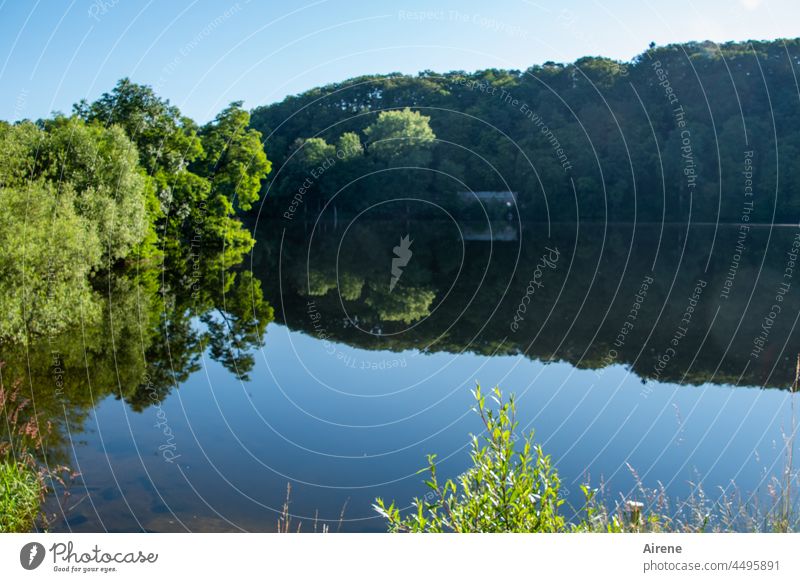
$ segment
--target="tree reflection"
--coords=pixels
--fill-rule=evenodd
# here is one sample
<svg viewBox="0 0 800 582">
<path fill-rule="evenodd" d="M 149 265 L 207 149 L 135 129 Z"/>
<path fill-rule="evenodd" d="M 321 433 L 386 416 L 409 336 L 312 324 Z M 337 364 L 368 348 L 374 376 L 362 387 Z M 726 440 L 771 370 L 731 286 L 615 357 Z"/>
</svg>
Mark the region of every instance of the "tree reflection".
<svg viewBox="0 0 800 582">
<path fill-rule="evenodd" d="M 279 308 L 278 321 L 313 335 L 315 323 L 306 314 L 308 296 L 312 296 L 332 340 L 371 350 L 420 350 L 518 355 L 546 362 L 565 361 L 577 367 L 601 370 L 611 365 L 624 365 L 643 380 L 690 384 L 714 383 L 785 388 L 793 381 L 795 321 L 800 305 L 797 294 L 783 294 L 781 314 L 771 323 L 767 348 L 754 358 L 752 350 L 782 279 L 796 230 L 753 227 L 745 253 L 737 251 L 737 227 L 666 225 L 662 228 L 591 225 L 550 226 L 530 223 L 510 237 L 507 223 L 494 225 L 493 231 L 503 236 L 474 236 L 468 233 L 488 231 L 485 225 L 443 223 L 425 218 L 409 221 L 360 220 L 354 225 L 340 219 L 340 223 L 297 224 L 283 220 L 262 223 L 253 271 L 261 278 L 268 298 Z M 559 266 L 544 273 L 516 329 L 511 324 L 546 248 L 560 249 Z M 412 233 L 414 254 L 395 290 L 389 288 L 393 248 L 406 233 Z M 678 332 L 699 278 L 707 282 L 685 333 Z M 734 285 L 729 282 L 733 253 L 738 257 Z M 643 281 L 651 280 L 644 297 L 637 300 Z M 658 364 L 672 345 L 668 366 Z M 629 316 L 637 301 L 635 322 Z M 678 347 L 670 344 L 679 335 Z"/>
</svg>

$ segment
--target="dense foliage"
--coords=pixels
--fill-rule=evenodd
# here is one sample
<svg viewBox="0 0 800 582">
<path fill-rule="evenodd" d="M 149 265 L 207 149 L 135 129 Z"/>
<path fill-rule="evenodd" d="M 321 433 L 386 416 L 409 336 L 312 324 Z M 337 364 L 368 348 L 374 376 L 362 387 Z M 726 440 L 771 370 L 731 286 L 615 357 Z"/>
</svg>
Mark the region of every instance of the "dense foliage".
<svg viewBox="0 0 800 582">
<path fill-rule="evenodd" d="M 155 266 L 160 258 L 173 284 L 195 287 L 199 274 L 217 279 L 216 293 L 230 290 L 235 275 L 223 271 L 238 264 L 255 241 L 235 216 L 236 205 L 247 210 L 259 196 L 261 180 L 270 169 L 258 132 L 248 128 L 249 114 L 234 102 L 211 122 L 200 128 L 147 87 L 124 80 L 94 103 L 79 102 L 72 117 L 59 116 L 34 123 L 0 124 L 0 145 L 5 153 L 0 162 L 0 294 L 3 311 L 11 315 L 0 324 L 0 340 L 15 341 L 60 333 L 80 319 L 91 322 L 97 311 L 92 286 L 102 273 L 108 273 L 126 263 L 147 260 L 146 266 Z M 199 294 L 193 295 L 197 306 L 203 303 Z"/>
<path fill-rule="evenodd" d="M 39 512 L 42 488 L 41 483 L 35 472 L 17 462 L 0 460 L 0 533 L 25 533 L 30 531 Z"/>
<path fill-rule="evenodd" d="M 257 279 L 239 266 L 255 241 L 236 216 L 237 208 L 248 209 L 259 197 L 261 181 L 270 169 L 258 132 L 248 127 L 250 115 L 235 102 L 201 128 L 149 88 L 124 80 L 94 103 L 78 103 L 72 116 L 58 115 L 38 122 L 0 123 L 0 286 L 0 340 L 6 381 L 26 378 L 34 393 L 38 412 L 52 422 L 53 430 L 44 435 L 37 455 L 65 461 L 68 430 L 79 430 L 91 407 L 111 393 L 139 410 L 159 402 L 198 368 L 204 351 L 243 380 L 255 364 L 251 351 L 258 346 L 273 313 Z M 9 442 L 8 430 L 0 430 L 0 444 Z"/>
<path fill-rule="evenodd" d="M 698 42 L 651 48 L 627 63 L 589 56 L 570 64 L 544 63 L 523 71 L 492 69 L 470 73 L 463 72 L 377 75 L 361 77 L 315 89 L 254 110 L 251 125 L 262 132 L 278 171 L 273 172 L 269 195 L 291 197 L 303 186 L 318 156 L 296 154 L 346 136 L 364 136 L 370 153 L 370 140 L 381 134 L 373 126 L 387 115 L 400 116 L 405 107 L 430 119 L 428 137 L 437 136 L 436 148 L 417 148 L 431 158 L 425 165 L 435 171 L 383 172 L 356 192 L 344 192 L 337 201 L 338 210 L 357 209 L 405 191 L 435 192 L 445 203 L 451 193 L 469 190 L 509 190 L 518 192 L 521 215 L 527 220 L 561 219 L 670 220 L 739 221 L 745 201 L 755 201 L 750 220 L 796 222 L 800 208 L 800 173 L 796 165 L 800 149 L 800 120 L 796 81 L 800 52 L 800 39 L 725 44 Z M 379 149 L 395 147 L 390 140 L 361 159 L 333 168 L 303 192 L 304 203 L 313 211 L 352 179 L 392 166 L 378 156 Z M 753 177 L 743 176 L 748 153 Z M 745 188 L 752 187 L 753 198 L 744 198 Z M 271 206 L 277 215 L 286 204 Z"/>
<path fill-rule="evenodd" d="M 42 462 L 39 456 L 50 426 L 35 409 L 30 398 L 23 397 L 18 381 L 9 387 L 3 380 L 3 365 L 0 361 L 0 417 L 3 421 L 0 431 L 0 533 L 22 533 L 30 531 L 38 520 L 40 524 L 46 523 L 46 517 L 41 512 L 41 505 L 45 498 L 49 483 L 57 482 L 64 484 L 66 469 L 46 460 Z"/>
<path fill-rule="evenodd" d="M 227 265 L 237 264 L 255 242 L 235 217 L 236 205 L 246 210 L 258 199 L 262 180 L 270 169 L 258 132 L 248 127 L 250 118 L 240 102 L 233 102 L 211 122 L 201 127 L 179 113 L 178 109 L 156 95 L 150 87 L 135 84 L 123 78 L 111 93 L 107 93 L 93 103 L 81 102 L 75 106 L 75 114 L 90 123 L 120 126 L 140 152 L 143 169 L 151 179 L 158 203 L 151 207 L 151 217 L 162 234 L 164 244 L 171 248 L 200 240 L 205 254 L 214 254 L 224 249 Z"/>
<path fill-rule="evenodd" d="M 151 227 L 147 219 L 148 188 L 146 176 L 138 164 L 136 150 L 120 128 L 89 125 L 76 118 L 57 117 L 37 124 L 25 122 L 16 125 L 0 124 L 0 145 L 7 154 L 0 161 L 0 240 L 1 303 L 8 316 L 0 324 L 0 338 L 20 340 L 27 334 L 58 333 L 72 322 L 77 308 L 90 304 L 89 275 L 131 255 L 147 241 Z"/>
</svg>

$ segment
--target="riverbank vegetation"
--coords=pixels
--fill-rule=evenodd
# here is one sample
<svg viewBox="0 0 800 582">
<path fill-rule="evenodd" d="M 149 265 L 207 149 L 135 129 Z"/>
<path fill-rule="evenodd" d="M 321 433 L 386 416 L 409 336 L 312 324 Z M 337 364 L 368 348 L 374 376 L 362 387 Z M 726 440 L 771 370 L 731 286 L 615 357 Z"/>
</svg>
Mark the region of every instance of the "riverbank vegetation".
<svg viewBox="0 0 800 582">
<path fill-rule="evenodd" d="M 0 306 L 6 315 L 0 323 L 0 340 L 7 351 L 26 344 L 35 355 L 40 344 L 57 354 L 57 367 L 72 367 L 71 357 L 104 350 L 103 341 L 94 346 L 93 337 L 120 337 L 116 358 L 125 353 L 125 332 L 142 329 L 145 352 L 153 356 L 165 326 L 171 327 L 173 362 L 192 362 L 207 347 L 243 377 L 250 368 L 246 346 L 258 341 L 273 311 L 263 297 L 259 282 L 237 268 L 256 241 L 235 215 L 258 200 L 261 181 L 271 169 L 258 132 L 248 127 L 249 114 L 234 102 L 210 122 L 200 127 L 147 87 L 122 79 L 113 90 L 92 103 L 79 102 L 70 116 L 58 114 L 49 119 L 11 124 L 0 122 L 0 145 L 5 153 L 0 162 Z M 124 393 L 132 397 L 144 377 L 143 367 L 126 379 Z M 79 324 L 84 330 L 83 345 L 72 347 L 68 332 Z M 194 317 L 204 318 L 205 329 L 191 328 Z"/>
<path fill-rule="evenodd" d="M 194 371 L 205 353 L 243 380 L 254 365 L 252 351 L 260 342 L 274 312 L 263 296 L 260 282 L 239 266 L 255 241 L 236 215 L 258 200 L 261 182 L 270 168 L 259 133 L 249 127 L 249 114 L 234 102 L 209 123 L 199 126 L 147 87 L 122 79 L 113 90 L 92 103 L 80 102 L 71 115 L 56 114 L 46 120 L 0 123 L 0 274 L 0 346 L 5 361 L 1 375 L 6 387 L 0 394 L 0 461 L 2 465 L 2 528 L 17 531 L 31 528 L 44 494 L 58 486 L 52 467 L 70 464 L 69 433 L 81 430 L 93 406 L 108 396 L 126 400 L 135 411 L 158 404 Z M 21 405 L 35 399 L 37 408 Z"/>
<path fill-rule="evenodd" d="M 8 388 L 3 381 L 3 365 L 0 361 L 0 418 L 2 422 L 0 444 L 0 533 L 25 533 L 37 527 L 47 527 L 48 517 L 41 509 L 47 494 L 57 485 L 66 493 L 67 480 L 72 476 L 66 466 L 51 462 L 41 456 L 46 437 L 51 428 L 51 424 L 34 411 L 31 401 L 23 396 L 18 382 Z"/>
<path fill-rule="evenodd" d="M 0 146 L 5 153 L 0 162 L 0 265 L 0 306 L 7 315 L 0 324 L 0 340 L 16 342 L 59 334 L 83 317 L 91 321 L 101 314 L 93 283 L 119 267 L 143 261 L 145 266 L 161 265 L 171 279 L 191 285 L 192 272 L 219 272 L 237 265 L 255 241 L 235 216 L 237 208 L 246 209 L 259 197 L 260 183 L 270 169 L 258 132 L 248 128 L 249 114 L 234 102 L 211 122 L 199 127 L 147 87 L 122 79 L 114 90 L 93 103 L 80 102 L 71 116 L 58 115 L 38 122 L 0 123 Z"/>
<path fill-rule="evenodd" d="M 0 533 L 23 533 L 31 530 L 38 514 L 44 491 L 41 481 L 37 473 L 23 464 L 4 458 L 0 463 Z"/>
<path fill-rule="evenodd" d="M 688 499 L 672 503 L 662 485 L 651 489 L 642 484 L 631 467 L 638 486 L 630 496 L 614 500 L 605 499 L 603 487 L 593 488 L 588 482 L 580 486 L 585 503 L 575 509 L 568 504 L 553 460 L 534 441 L 532 432 L 526 435 L 519 434 L 514 397 L 505 400 L 497 387 L 489 396 L 495 407 L 487 406 L 487 397 L 478 386 L 475 392 L 476 410 L 484 426 L 483 436 L 472 436 L 470 443 L 470 467 L 457 477 L 443 480 L 438 476 L 435 455 L 429 456 L 425 483 L 429 493 L 412 501 L 410 509 L 401 509 L 393 502 L 388 504 L 381 498 L 376 499 L 375 510 L 386 519 L 389 532 L 476 533 L 504 532 L 523 533 L 595 532 L 794 532 L 800 528 L 800 508 L 795 494 L 800 479 L 792 464 L 794 432 L 785 438 L 786 463 L 780 477 L 768 481 L 769 501 L 766 505 L 757 495 L 722 494 L 713 500 L 697 485 Z"/>
</svg>

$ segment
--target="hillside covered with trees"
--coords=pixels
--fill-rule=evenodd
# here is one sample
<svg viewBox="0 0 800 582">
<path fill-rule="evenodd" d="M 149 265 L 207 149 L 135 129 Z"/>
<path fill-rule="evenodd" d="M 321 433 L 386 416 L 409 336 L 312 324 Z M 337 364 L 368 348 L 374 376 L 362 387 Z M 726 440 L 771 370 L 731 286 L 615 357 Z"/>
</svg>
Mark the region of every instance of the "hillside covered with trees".
<svg viewBox="0 0 800 582">
<path fill-rule="evenodd" d="M 545 63 L 523 71 L 495 69 L 467 72 L 373 75 L 321 87 L 254 110 L 250 124 L 263 135 L 274 166 L 267 192 L 282 201 L 264 205 L 266 212 L 278 216 L 301 190 L 295 212 L 316 213 L 335 195 L 338 210 L 360 210 L 374 202 L 411 192 L 454 204 L 457 191 L 506 190 L 518 192 L 522 220 L 678 220 L 739 222 L 745 212 L 751 222 L 796 222 L 800 216 L 800 92 L 798 86 L 800 39 L 721 44 L 701 42 L 654 47 L 626 63 L 599 57 L 585 57 L 571 64 Z"/>
</svg>

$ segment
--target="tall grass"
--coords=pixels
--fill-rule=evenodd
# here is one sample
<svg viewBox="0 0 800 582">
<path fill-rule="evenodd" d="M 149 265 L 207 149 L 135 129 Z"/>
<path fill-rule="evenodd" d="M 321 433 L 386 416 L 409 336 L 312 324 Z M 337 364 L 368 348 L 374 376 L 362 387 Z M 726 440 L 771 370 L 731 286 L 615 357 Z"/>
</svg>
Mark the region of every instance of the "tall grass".
<svg viewBox="0 0 800 582">
<path fill-rule="evenodd" d="M 291 495 L 291 483 L 287 483 L 286 497 L 277 521 L 277 529 L 278 533 L 301 533 L 303 525 L 302 521 L 295 521 L 290 511 Z M 330 525 L 325 522 L 320 522 L 317 512 L 312 523 L 311 532 L 316 533 L 331 533 Z M 341 531 L 341 527 L 343 523 L 349 499 L 343 505 L 341 509 L 337 524 L 337 532 Z"/>
<path fill-rule="evenodd" d="M 12 459 L 7 458 L 0 460 L 0 533 L 16 533 L 27 532 L 33 529 L 35 520 L 39 513 L 41 501 L 43 500 L 43 484 L 37 472 L 24 464 L 16 462 Z"/>
<path fill-rule="evenodd" d="M 49 430 L 49 424 L 41 421 L 33 411 L 30 401 L 22 396 L 18 382 L 6 390 L 2 376 L 2 363 L 0 363 L 0 533 L 18 533 L 31 531 L 39 520 L 41 525 L 46 525 L 46 516 L 40 511 L 48 490 L 47 480 L 55 480 L 63 485 L 62 473 L 67 471 L 67 467 L 48 467 L 37 460 L 36 451 L 42 451 L 45 433 Z"/>
</svg>

